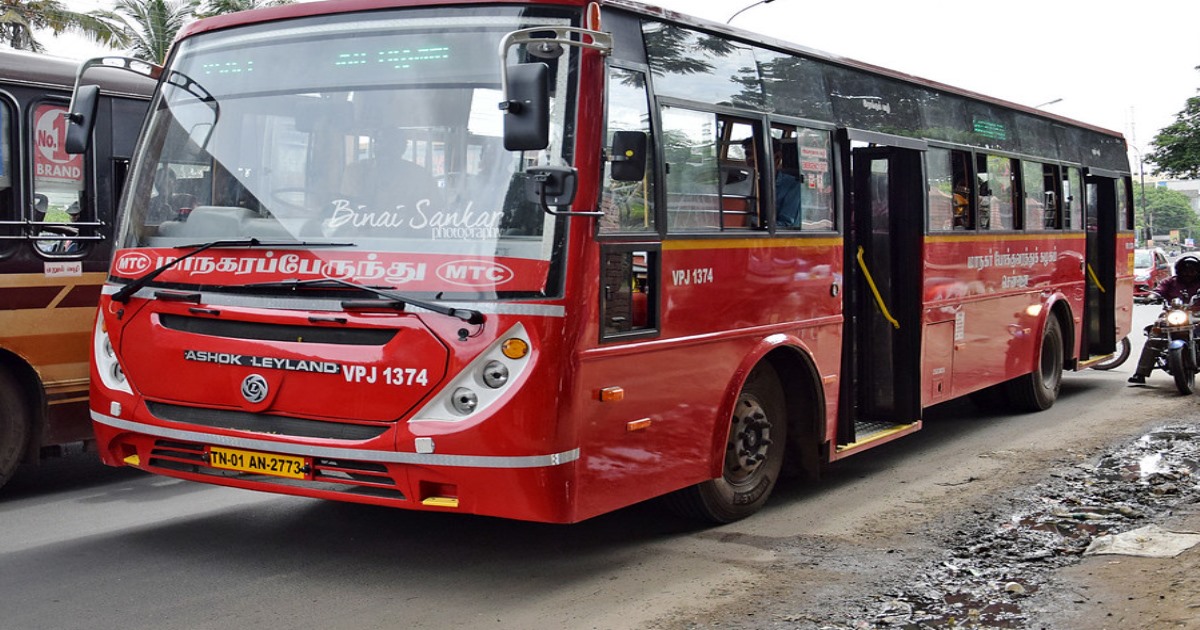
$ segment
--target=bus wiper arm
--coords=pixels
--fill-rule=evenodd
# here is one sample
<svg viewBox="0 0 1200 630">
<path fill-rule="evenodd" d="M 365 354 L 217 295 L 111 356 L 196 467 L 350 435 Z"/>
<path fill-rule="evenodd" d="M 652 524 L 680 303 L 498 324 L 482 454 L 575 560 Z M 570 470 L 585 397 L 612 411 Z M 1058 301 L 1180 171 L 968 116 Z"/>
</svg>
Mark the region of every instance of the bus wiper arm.
<svg viewBox="0 0 1200 630">
<path fill-rule="evenodd" d="M 220 240 L 194 244 L 176 246 L 175 249 L 191 249 L 193 250 L 160 266 L 129 282 L 115 292 L 111 299 L 118 302 L 126 303 L 134 293 L 151 282 L 159 275 L 175 266 L 184 260 L 215 247 L 249 247 L 253 248 L 266 247 L 350 247 L 356 245 L 352 243 L 337 243 L 290 241 L 261 241 L 255 238 L 243 239 Z"/>
<path fill-rule="evenodd" d="M 402 308 L 406 305 L 415 306 L 425 310 L 457 318 L 469 324 L 478 325 L 486 321 L 483 313 L 477 310 L 456 308 L 422 300 L 408 296 L 380 287 L 359 284 L 336 278 L 327 277 L 306 280 L 292 279 L 277 282 L 248 285 L 252 287 L 277 286 L 291 287 L 312 286 L 342 286 L 377 295 L 386 299 L 370 301 L 342 301 L 343 307 L 358 308 L 371 307 Z"/>
</svg>

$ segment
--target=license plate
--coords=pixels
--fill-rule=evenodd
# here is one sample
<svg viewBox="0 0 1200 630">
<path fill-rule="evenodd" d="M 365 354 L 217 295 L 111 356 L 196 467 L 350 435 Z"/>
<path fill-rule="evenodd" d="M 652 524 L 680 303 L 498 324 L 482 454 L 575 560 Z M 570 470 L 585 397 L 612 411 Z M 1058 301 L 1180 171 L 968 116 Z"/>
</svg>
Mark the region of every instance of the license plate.
<svg viewBox="0 0 1200 630">
<path fill-rule="evenodd" d="M 272 454 L 215 447 L 209 447 L 209 465 L 215 468 L 298 479 L 306 479 L 309 468 L 307 459 L 302 457 Z"/>
</svg>

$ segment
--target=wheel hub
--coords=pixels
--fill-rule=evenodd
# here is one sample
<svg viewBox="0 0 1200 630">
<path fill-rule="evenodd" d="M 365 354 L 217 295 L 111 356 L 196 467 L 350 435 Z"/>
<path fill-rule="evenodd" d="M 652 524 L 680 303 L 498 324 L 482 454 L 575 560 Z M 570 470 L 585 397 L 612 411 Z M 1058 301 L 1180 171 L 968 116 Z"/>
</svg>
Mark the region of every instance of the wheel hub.
<svg viewBox="0 0 1200 630">
<path fill-rule="evenodd" d="M 771 424 L 763 407 L 757 399 L 744 397 L 739 400 L 734 413 L 727 447 L 725 476 L 730 482 L 735 483 L 752 477 L 767 459 L 769 447 L 772 443 L 771 436 Z"/>
</svg>

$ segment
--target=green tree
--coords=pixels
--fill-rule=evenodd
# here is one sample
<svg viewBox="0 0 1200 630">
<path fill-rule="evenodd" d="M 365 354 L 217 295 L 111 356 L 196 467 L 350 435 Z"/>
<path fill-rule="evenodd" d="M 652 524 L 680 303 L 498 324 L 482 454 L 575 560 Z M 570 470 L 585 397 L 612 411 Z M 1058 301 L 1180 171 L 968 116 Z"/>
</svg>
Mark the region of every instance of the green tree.
<svg viewBox="0 0 1200 630">
<path fill-rule="evenodd" d="M 261 8 L 291 4 L 293 0 L 205 0 L 196 13 L 197 17 L 208 17 Z"/>
<path fill-rule="evenodd" d="M 1146 157 L 1146 161 L 1155 165 L 1160 174 L 1180 179 L 1200 179 L 1200 96 L 1193 96 L 1187 100 L 1185 108 L 1177 114 L 1175 122 L 1160 131 L 1151 142 L 1153 149 Z"/>
<path fill-rule="evenodd" d="M 1147 226 L 1146 209 L 1149 209 L 1152 220 L 1152 235 L 1167 236 L 1171 230 L 1190 228 L 1200 228 L 1200 218 L 1192 208 L 1188 197 L 1183 193 L 1162 187 L 1146 187 L 1145 192 L 1145 206 L 1143 206 L 1142 191 L 1135 185 L 1134 195 L 1135 203 L 1135 219 L 1140 233 L 1144 233 L 1143 227 Z"/>
<path fill-rule="evenodd" d="M 199 5 L 199 0 L 117 0 L 113 9 L 102 13 L 108 18 L 121 24 L 121 46 L 127 48 L 133 57 L 158 64 L 163 64 L 177 33 L 189 22 L 195 19 L 195 13 Z"/>
<path fill-rule="evenodd" d="M 34 35 L 34 30 L 48 30 L 57 35 L 67 32 L 78 33 L 106 46 L 120 45 L 121 23 L 113 21 L 102 12 L 81 13 L 69 10 L 63 3 L 56 0 L 0 0 L 0 39 L 9 46 L 16 49 L 43 53 L 44 48 Z"/>
</svg>

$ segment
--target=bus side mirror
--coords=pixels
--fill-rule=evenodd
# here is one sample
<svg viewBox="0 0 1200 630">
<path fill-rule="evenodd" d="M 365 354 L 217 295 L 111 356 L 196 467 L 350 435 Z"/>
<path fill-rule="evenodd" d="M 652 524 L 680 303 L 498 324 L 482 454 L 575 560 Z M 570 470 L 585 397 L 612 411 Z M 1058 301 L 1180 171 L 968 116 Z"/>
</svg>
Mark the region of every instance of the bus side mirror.
<svg viewBox="0 0 1200 630">
<path fill-rule="evenodd" d="M 527 63 L 507 66 L 507 92 L 499 107 L 504 111 L 503 139 L 505 149 L 511 151 L 543 150 L 549 145 L 549 94 L 548 83 L 549 69 L 545 63 Z"/>
<path fill-rule="evenodd" d="M 613 137 L 610 158 L 611 163 L 610 170 L 611 178 L 616 181 L 629 182 L 640 181 L 644 178 L 646 166 L 646 155 L 648 143 L 647 133 L 639 131 L 615 131 Z"/>
<path fill-rule="evenodd" d="M 68 154 L 80 154 L 86 152 L 89 144 L 95 121 L 95 115 L 99 97 L 100 88 L 96 85 L 82 85 L 77 88 L 72 98 L 70 111 L 67 115 L 67 126 L 65 142 L 65 149 Z"/>
</svg>

